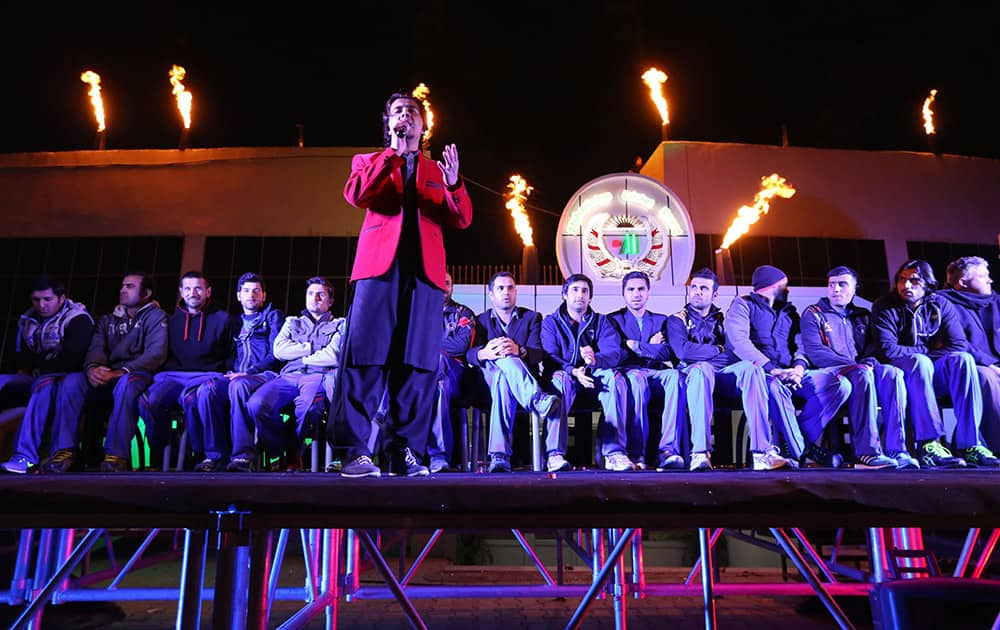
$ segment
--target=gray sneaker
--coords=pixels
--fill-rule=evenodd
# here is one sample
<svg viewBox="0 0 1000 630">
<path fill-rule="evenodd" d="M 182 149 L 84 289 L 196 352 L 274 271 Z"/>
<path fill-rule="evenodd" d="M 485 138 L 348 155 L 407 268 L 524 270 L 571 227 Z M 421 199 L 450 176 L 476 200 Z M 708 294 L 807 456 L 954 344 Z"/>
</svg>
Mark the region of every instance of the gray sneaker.
<svg viewBox="0 0 1000 630">
<path fill-rule="evenodd" d="M 506 472 L 511 472 L 510 462 L 507 456 L 502 453 L 494 453 L 490 455 L 490 463 L 487 471 L 491 473 Z"/>
<path fill-rule="evenodd" d="M 855 469 L 879 470 L 897 467 L 897 460 L 882 454 L 874 454 L 872 455 L 863 455 L 857 458 L 854 465 Z"/>
<path fill-rule="evenodd" d="M 909 453 L 906 451 L 901 451 L 899 452 L 886 454 L 896 462 L 896 468 L 899 470 L 915 470 L 920 468 L 918 461 Z"/>
<path fill-rule="evenodd" d="M 344 465 L 341 470 L 341 476 L 349 478 L 374 477 L 381 477 L 381 470 L 374 464 L 369 456 L 362 455 Z"/>
<path fill-rule="evenodd" d="M 533 396 L 531 404 L 532 409 L 536 412 L 543 418 L 549 417 L 557 408 L 562 399 L 558 396 L 539 391 Z"/>
</svg>

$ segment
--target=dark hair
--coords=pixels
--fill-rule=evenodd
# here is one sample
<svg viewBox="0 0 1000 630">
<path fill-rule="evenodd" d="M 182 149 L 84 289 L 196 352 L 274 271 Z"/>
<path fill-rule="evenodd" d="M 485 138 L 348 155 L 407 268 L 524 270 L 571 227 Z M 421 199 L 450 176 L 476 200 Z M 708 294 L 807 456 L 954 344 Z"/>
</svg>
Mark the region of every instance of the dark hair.
<svg viewBox="0 0 1000 630">
<path fill-rule="evenodd" d="M 421 100 L 413 96 L 410 92 L 400 89 L 393 93 L 386 102 L 382 114 L 382 127 L 384 146 L 389 147 L 391 143 L 391 135 L 388 124 L 390 113 L 390 107 L 395 100 L 401 99 L 405 99 L 415 102 L 420 109 L 423 127 L 421 133 L 421 148 L 425 148 L 427 127 L 427 112 L 426 108 Z"/>
<path fill-rule="evenodd" d="M 849 275 L 853 277 L 856 285 L 859 284 L 859 277 L 857 272 L 851 267 L 841 265 L 833 268 L 828 272 L 827 277 L 828 279 L 835 276 L 844 275 Z"/>
<path fill-rule="evenodd" d="M 51 276 L 44 274 L 34 278 L 31 292 L 43 291 L 51 289 L 54 295 L 60 297 L 66 295 L 66 287 L 64 281 L 55 279 Z"/>
<path fill-rule="evenodd" d="M 184 279 L 199 279 L 203 280 L 208 288 L 212 286 L 211 282 L 202 272 L 193 270 L 185 272 L 181 277 L 179 283 L 179 287 Z"/>
<path fill-rule="evenodd" d="M 894 276 L 894 284 L 897 284 L 903 272 L 907 270 L 916 270 L 918 275 L 924 282 L 928 290 L 933 290 L 937 288 L 937 281 L 931 265 L 926 261 L 918 259 L 912 259 L 903 263 L 896 272 Z"/>
<path fill-rule="evenodd" d="M 640 279 L 644 281 L 647 289 L 650 289 L 650 281 L 649 277 L 645 272 L 637 271 L 631 271 L 624 276 L 622 280 L 622 294 L 624 295 L 626 286 L 629 280 L 636 279 Z"/>
<path fill-rule="evenodd" d="M 494 285 L 497 280 L 502 277 L 508 277 L 512 279 L 516 285 L 516 280 L 511 272 L 507 271 L 499 271 L 494 274 L 489 280 L 488 285 L 488 290 L 491 291 L 494 289 Z"/>
<path fill-rule="evenodd" d="M 245 283 L 256 283 L 260 285 L 262 291 L 266 291 L 266 284 L 260 275 L 254 272 L 246 272 L 239 277 L 237 285 L 237 291 L 240 291 Z"/>
<path fill-rule="evenodd" d="M 593 283 L 589 277 L 581 273 L 575 273 L 566 278 L 562 287 L 561 295 L 565 297 L 567 293 L 569 286 L 577 282 L 584 282 L 588 285 L 590 294 L 593 294 Z"/>
<path fill-rule="evenodd" d="M 711 280 L 713 284 L 713 291 L 718 291 L 719 283 L 716 273 L 707 267 L 704 267 L 692 273 L 686 284 L 689 286 L 692 280 L 696 278 Z"/>
<path fill-rule="evenodd" d="M 140 294 L 144 294 L 148 290 L 151 297 L 155 291 L 154 281 L 151 275 L 145 272 L 137 271 L 131 271 L 124 274 L 123 278 L 129 276 L 135 276 L 140 277 L 140 287 L 139 285 Z"/>
<path fill-rule="evenodd" d="M 325 277 L 315 276 L 306 280 L 306 288 L 314 284 L 319 284 L 327 289 L 331 297 L 335 296 L 334 295 L 334 286 Z"/>
</svg>

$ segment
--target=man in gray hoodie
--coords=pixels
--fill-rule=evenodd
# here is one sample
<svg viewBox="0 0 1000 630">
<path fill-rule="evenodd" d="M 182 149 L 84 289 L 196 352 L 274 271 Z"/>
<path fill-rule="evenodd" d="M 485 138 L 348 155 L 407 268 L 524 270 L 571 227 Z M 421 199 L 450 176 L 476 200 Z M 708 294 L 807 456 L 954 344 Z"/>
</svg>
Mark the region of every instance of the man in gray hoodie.
<svg viewBox="0 0 1000 630">
<path fill-rule="evenodd" d="M 152 381 L 155 372 L 167 358 L 167 316 L 153 297 L 152 279 L 148 274 L 137 272 L 124 275 L 120 290 L 120 301 L 111 314 L 100 317 L 84 361 L 84 371 L 67 375 L 62 387 L 63 394 L 57 412 L 57 422 L 76 423 L 85 405 L 113 403 L 109 424 L 114 430 L 109 431 L 105 443 L 105 456 L 100 466 L 101 472 L 118 472 L 130 470 L 129 453 L 138 418 L 138 399 Z M 58 451 L 46 466 L 46 472 L 62 472 L 72 467 L 72 457 L 60 458 Z"/>
</svg>

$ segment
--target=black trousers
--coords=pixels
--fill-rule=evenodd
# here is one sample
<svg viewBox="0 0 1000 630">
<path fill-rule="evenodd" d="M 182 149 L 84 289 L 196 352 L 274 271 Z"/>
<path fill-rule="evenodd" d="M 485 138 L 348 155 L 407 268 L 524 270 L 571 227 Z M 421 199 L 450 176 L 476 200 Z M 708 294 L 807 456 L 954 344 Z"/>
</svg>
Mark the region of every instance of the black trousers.
<svg viewBox="0 0 1000 630">
<path fill-rule="evenodd" d="M 418 458 L 424 455 L 436 394 L 437 365 L 442 329 L 443 292 L 420 274 L 407 271 L 396 263 L 381 277 L 357 281 L 348 321 L 347 355 L 341 379 L 342 407 L 350 458 L 373 454 L 369 445 L 374 421 L 378 420 L 383 428 L 382 442 L 390 452 L 395 453 L 408 446 Z"/>
</svg>

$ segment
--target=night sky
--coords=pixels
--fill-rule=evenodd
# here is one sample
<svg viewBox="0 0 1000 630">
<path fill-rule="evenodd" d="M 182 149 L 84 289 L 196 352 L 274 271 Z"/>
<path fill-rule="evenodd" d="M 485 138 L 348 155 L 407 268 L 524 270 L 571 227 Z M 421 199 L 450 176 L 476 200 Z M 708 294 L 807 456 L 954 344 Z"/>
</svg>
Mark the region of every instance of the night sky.
<svg viewBox="0 0 1000 630">
<path fill-rule="evenodd" d="M 174 2 L 86 3 L 37 2 L 3 10 L 0 43 L 5 62 L 0 153 L 90 149 L 95 126 L 80 71 L 91 68 L 101 75 L 108 116 L 108 149 L 175 148 L 180 128 L 166 73 L 172 64 L 185 65 L 194 99 L 192 147 L 295 145 L 298 123 L 305 125 L 306 146 L 369 146 L 381 143 L 379 114 L 385 98 L 396 88 L 428 83 L 437 124 L 430 148 L 437 158 L 443 142 L 458 143 L 463 175 L 494 190 L 503 190 L 510 174 L 520 173 L 537 189 L 528 202 L 558 214 L 574 191 L 593 177 L 628 169 L 637 156 L 647 157 L 660 141 L 660 120 L 639 75 L 652 64 L 667 72 L 672 140 L 780 144 L 783 122 L 792 145 L 873 150 L 927 150 L 918 111 L 930 88 L 939 89 L 935 107 L 940 152 L 999 158 L 998 91 L 1000 8 L 951 9 L 955 3 L 931 2 L 930 8 L 868 2 L 748 3 L 736 11 L 721 3 L 614 0 L 606 2 L 329 2 L 327 9 L 296 7 L 297 3 L 269 3 L 267 11 L 246 12 L 249 3 L 226 9 Z M 465 246 L 489 239 L 504 262 L 520 262 L 520 249 L 501 198 L 472 186 L 477 216 L 469 233 L 448 236 L 450 263 L 476 262 L 482 248 Z M 554 262 L 552 240 L 558 219 L 535 211 L 531 215 L 543 262 Z"/>
</svg>

